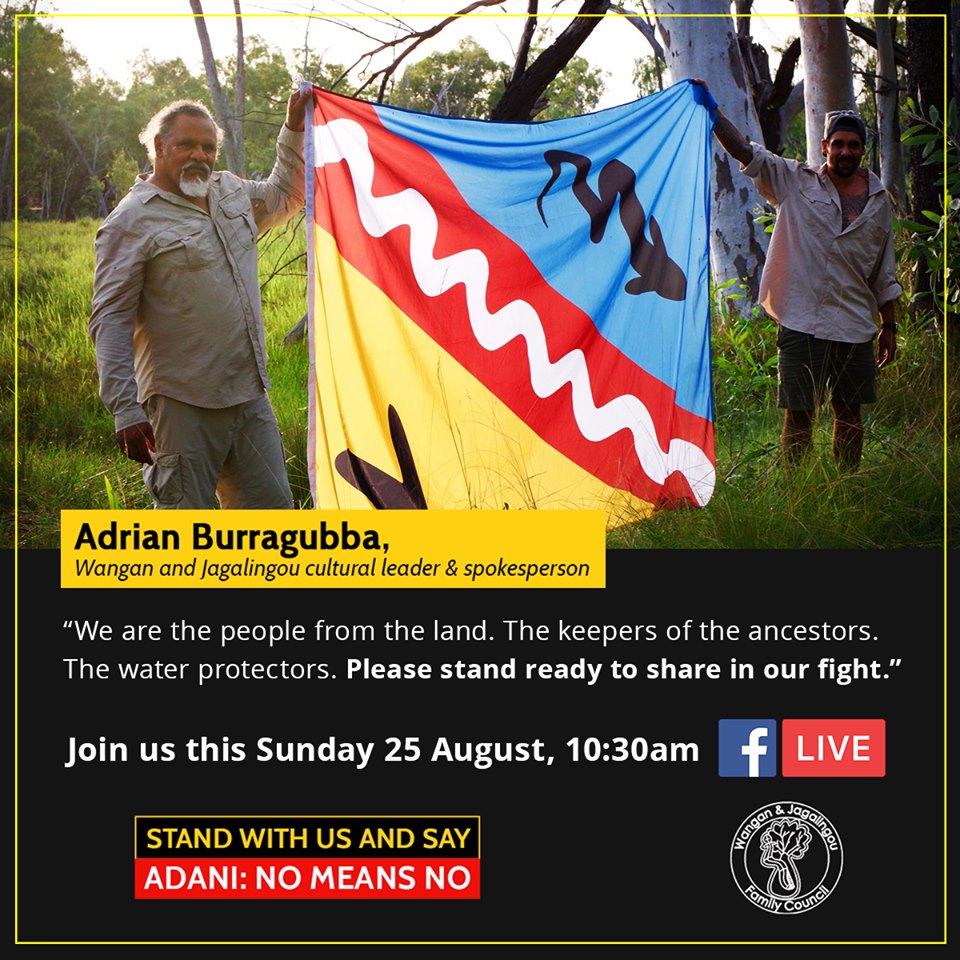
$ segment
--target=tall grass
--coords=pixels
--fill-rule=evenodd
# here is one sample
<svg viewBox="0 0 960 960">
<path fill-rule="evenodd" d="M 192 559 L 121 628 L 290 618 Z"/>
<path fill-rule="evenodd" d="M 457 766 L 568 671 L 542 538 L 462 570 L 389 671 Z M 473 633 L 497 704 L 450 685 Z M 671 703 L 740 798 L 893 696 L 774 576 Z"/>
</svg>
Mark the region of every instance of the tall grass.
<svg viewBox="0 0 960 960">
<path fill-rule="evenodd" d="M 59 509 L 104 508 L 115 504 L 128 509 L 149 508 L 153 505 L 142 483 L 139 466 L 121 455 L 114 440 L 113 421 L 99 399 L 94 349 L 87 333 L 94 264 L 93 239 L 99 221 L 82 220 L 70 223 L 22 223 L 18 230 L 18 341 L 14 344 L 12 226 L 5 224 L 0 239 L 0 284 L 4 290 L 3 315 L 4 346 L 2 376 L 6 388 L 0 409 L 5 467 L 0 487 L 5 519 L 13 515 L 13 356 L 17 356 L 18 465 L 19 475 L 19 544 L 28 547 L 59 547 Z M 268 282 L 263 294 L 273 390 L 271 395 L 283 433 L 292 488 L 298 504 L 308 507 L 310 499 L 306 465 L 306 389 L 308 361 L 306 341 L 285 345 L 284 336 L 306 310 L 306 270 L 302 258 Z M 261 263 L 264 280 L 278 266 L 303 253 L 302 225 L 299 233 L 275 231 L 261 238 Z M 12 544 L 12 522 L 5 523 L 4 545 Z"/>
<path fill-rule="evenodd" d="M 609 545 L 637 548 L 784 548 L 811 549 L 935 547 L 944 544 L 946 510 L 951 542 L 957 531 L 957 500 L 955 486 L 945 501 L 946 477 L 955 477 L 958 460 L 956 437 L 945 438 L 945 422 L 956 423 L 957 372 L 945 371 L 943 338 L 932 325 L 901 320 L 896 362 L 878 373 L 878 403 L 862 408 L 865 430 L 863 460 L 856 474 L 842 470 L 832 461 L 832 417 L 826 405 L 815 423 L 812 454 L 787 474 L 780 450 L 781 411 L 776 408 L 776 355 L 774 322 L 754 315 L 746 318 L 721 317 L 713 335 L 718 483 L 714 496 L 704 510 L 661 511 L 650 520 L 610 534 Z M 945 410 L 944 379 L 949 374 L 948 396 L 952 411 Z"/>
<path fill-rule="evenodd" d="M 715 495 L 706 508 L 673 510 L 608 534 L 610 547 L 653 548 L 876 548 L 941 545 L 944 535 L 945 459 L 956 477 L 957 437 L 944 437 L 944 345 L 935 329 L 901 323 L 899 359 L 879 376 L 880 402 L 866 409 L 866 439 L 862 469 L 852 476 L 838 471 L 830 456 L 830 418 L 827 414 L 816 427 L 814 453 L 787 478 L 779 454 L 780 413 L 775 406 L 775 329 L 768 319 L 717 317 L 713 339 L 718 481 Z M 3 393 L 0 403 L 4 547 L 13 544 L 13 480 L 14 354 L 18 358 L 17 405 L 18 414 L 19 544 L 28 548 L 58 547 L 60 508 L 151 507 L 136 465 L 122 456 L 115 446 L 112 421 L 98 398 L 94 351 L 86 332 L 92 283 L 94 220 L 66 223 L 26 223 L 19 226 L 19 341 L 14 344 L 12 225 L 0 230 L 0 287 L 3 291 Z M 261 279 L 284 267 L 263 289 L 272 402 L 283 434 L 293 494 L 299 506 L 311 507 L 307 469 L 307 342 L 283 342 L 307 307 L 302 225 L 295 224 L 260 239 Z M 950 370 L 950 406 L 957 404 L 956 371 Z M 950 535 L 956 534 L 956 498 L 951 490 Z"/>
</svg>

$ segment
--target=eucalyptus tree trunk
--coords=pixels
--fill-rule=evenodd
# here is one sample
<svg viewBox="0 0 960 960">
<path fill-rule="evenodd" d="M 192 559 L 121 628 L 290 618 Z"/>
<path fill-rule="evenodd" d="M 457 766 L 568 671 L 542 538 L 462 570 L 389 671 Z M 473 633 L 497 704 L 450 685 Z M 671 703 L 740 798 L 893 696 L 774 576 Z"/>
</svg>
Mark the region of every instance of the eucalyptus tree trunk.
<svg viewBox="0 0 960 960">
<path fill-rule="evenodd" d="M 876 89 L 877 121 L 879 136 L 880 175 L 885 188 L 891 193 L 899 209 L 905 212 L 906 203 L 905 175 L 898 116 L 899 96 L 898 78 L 893 45 L 893 21 L 889 16 L 889 0 L 874 0 L 875 25 L 877 40 L 877 72 Z"/>
<path fill-rule="evenodd" d="M 244 53 L 245 49 L 242 17 L 240 5 L 240 0 L 234 0 L 234 5 L 236 29 L 236 70 L 234 86 L 234 107 L 233 112 L 234 120 L 238 125 L 233 145 L 238 170 L 234 171 L 244 176 L 246 171 L 245 149 L 243 119 L 245 114 L 245 91 L 246 77 Z"/>
<path fill-rule="evenodd" d="M 749 139 L 763 144 L 763 136 L 745 74 L 735 27 L 729 12 L 729 0 L 652 0 L 670 83 L 695 77 L 706 81 L 721 110 Z M 741 173 L 739 164 L 727 154 L 714 137 L 711 183 L 711 264 L 715 283 L 722 284 L 732 279 L 745 283 L 748 308 L 757 301 L 760 276 L 769 244 L 763 227 L 754 222 L 754 209 L 760 201 L 751 181 Z M 694 14 L 698 16 L 670 16 L 676 14 Z"/>
<path fill-rule="evenodd" d="M 201 0 L 190 0 L 190 5 L 194 15 L 194 21 L 200 43 L 208 87 L 210 91 L 214 112 L 217 122 L 224 132 L 223 151 L 224 161 L 231 172 L 241 176 L 245 176 L 242 105 L 237 109 L 231 110 L 229 100 L 219 80 L 215 59 L 204 18 Z M 239 55 L 243 43 L 242 36 L 242 21 L 239 15 L 239 0 L 235 3 L 238 37 L 238 75 L 242 74 L 242 59 Z"/>
<path fill-rule="evenodd" d="M 807 154 L 807 162 L 818 167 L 823 161 L 821 146 L 825 112 L 856 108 L 853 84 L 852 64 L 842 0 L 795 0 L 800 22 L 801 54 L 803 67 Z"/>
</svg>

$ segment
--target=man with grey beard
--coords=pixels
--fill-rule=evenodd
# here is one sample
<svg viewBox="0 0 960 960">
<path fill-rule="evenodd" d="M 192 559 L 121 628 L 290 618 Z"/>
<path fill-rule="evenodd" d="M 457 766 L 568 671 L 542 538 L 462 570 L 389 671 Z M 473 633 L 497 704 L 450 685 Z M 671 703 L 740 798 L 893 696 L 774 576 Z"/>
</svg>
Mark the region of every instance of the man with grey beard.
<svg viewBox="0 0 960 960">
<path fill-rule="evenodd" d="M 139 136 L 154 166 L 151 174 L 141 176 L 99 229 L 95 241 L 96 265 L 89 333 L 95 345 L 101 397 L 114 419 L 116 440 L 125 456 L 143 465 L 143 478 L 157 509 L 247 508 L 293 508 L 281 438 L 267 392 L 269 384 L 257 264 L 257 236 L 268 228 L 287 222 L 304 203 L 303 129 L 306 107 L 313 93 L 292 93 L 278 139 L 276 164 L 267 180 L 253 181 L 214 169 L 222 134 L 206 107 L 193 101 L 177 101 L 161 109 Z"/>
</svg>

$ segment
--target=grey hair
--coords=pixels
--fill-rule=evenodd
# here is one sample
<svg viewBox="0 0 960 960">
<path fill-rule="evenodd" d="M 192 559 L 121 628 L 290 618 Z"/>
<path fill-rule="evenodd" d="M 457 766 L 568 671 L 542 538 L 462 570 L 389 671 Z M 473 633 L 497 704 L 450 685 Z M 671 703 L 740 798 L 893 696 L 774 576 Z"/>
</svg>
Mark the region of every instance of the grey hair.
<svg viewBox="0 0 960 960">
<path fill-rule="evenodd" d="M 223 140 L 223 130 L 219 127 L 207 108 L 199 102 L 190 100 L 179 100 L 169 104 L 154 114 L 139 135 L 139 140 L 145 148 L 151 163 L 155 163 L 155 138 L 158 134 L 162 140 L 169 136 L 176 119 L 180 115 L 199 117 L 210 121 L 214 126 L 216 133 L 218 152 Z"/>
</svg>

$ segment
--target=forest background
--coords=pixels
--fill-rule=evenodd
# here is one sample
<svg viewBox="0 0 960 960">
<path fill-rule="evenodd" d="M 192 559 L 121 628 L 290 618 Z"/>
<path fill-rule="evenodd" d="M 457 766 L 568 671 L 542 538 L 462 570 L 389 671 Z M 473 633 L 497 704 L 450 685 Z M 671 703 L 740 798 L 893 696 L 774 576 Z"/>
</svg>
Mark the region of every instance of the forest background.
<svg viewBox="0 0 960 960">
<path fill-rule="evenodd" d="M 162 7 L 182 14 L 183 56 L 158 58 L 151 52 L 150 19 L 111 17 L 101 20 L 103 41 L 128 50 L 129 76 L 118 80 L 95 68 L 70 44 L 68 9 L 92 13 L 98 4 L 7 0 L 0 23 L 0 220 L 0 262 L 3 396 L 0 400 L 0 546 L 59 547 L 59 509 L 149 508 L 137 467 L 117 451 L 110 418 L 99 401 L 93 350 L 86 332 L 92 284 L 94 231 L 146 163 L 137 135 L 151 114 L 173 98 L 190 97 L 209 103 L 226 133 L 221 163 L 246 177 L 268 174 L 287 95 L 300 77 L 339 92 L 434 113 L 535 122 L 592 111 L 609 103 L 611 77 L 623 78 L 626 57 L 633 88 L 615 97 L 644 96 L 688 76 L 703 76 L 723 108 L 748 135 L 787 156 L 815 159 L 808 147 L 824 109 L 856 106 L 872 129 L 869 161 L 897 202 L 898 273 L 906 292 L 898 303 L 899 359 L 880 376 L 880 402 L 867 409 L 864 463 L 855 476 L 838 471 L 829 455 L 830 416 L 818 423 L 816 454 L 787 478 L 779 454 L 779 415 L 775 398 L 775 327 L 754 302 L 773 212 L 742 188 L 721 152 L 714 156 L 714 174 L 727 172 L 729 191 L 715 181 L 712 222 L 720 228 L 711 253 L 714 279 L 713 352 L 718 488 L 707 509 L 667 511 L 609 535 L 610 546 L 674 548 L 852 548 L 946 546 L 956 535 L 957 370 L 947 359 L 958 343 L 957 234 L 960 137 L 955 101 L 957 63 L 947 58 L 947 36 L 956 36 L 958 0 L 909 4 L 870 0 L 800 0 L 776 21 L 778 40 L 757 41 L 759 19 L 750 0 L 648 0 L 632 8 L 591 0 L 539 10 L 538 1 L 465 3 L 460 17 L 405 15 L 346 1 L 308 12 L 278 1 L 271 8 L 302 28 L 302 45 L 279 47 L 258 32 L 264 6 L 232 0 L 227 17 L 212 17 L 213 1 L 179 0 Z M 311 508 L 307 468 L 307 349 L 302 320 L 306 308 L 304 228 L 301 217 L 260 240 L 261 282 L 276 407 L 297 503 Z"/>
</svg>

